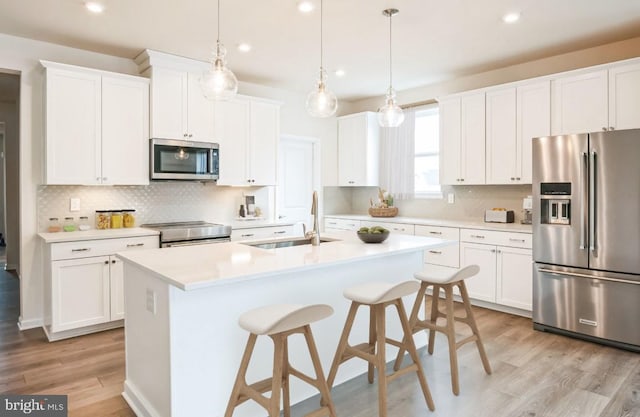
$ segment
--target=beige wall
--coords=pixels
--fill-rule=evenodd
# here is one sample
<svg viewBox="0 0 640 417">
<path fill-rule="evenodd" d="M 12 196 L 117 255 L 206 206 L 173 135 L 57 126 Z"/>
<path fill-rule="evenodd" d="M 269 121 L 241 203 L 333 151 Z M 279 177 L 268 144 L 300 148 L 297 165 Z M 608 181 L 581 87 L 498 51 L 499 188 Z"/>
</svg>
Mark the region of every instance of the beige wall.
<svg viewBox="0 0 640 417">
<path fill-rule="evenodd" d="M 405 105 L 423 102 L 450 94 L 542 76 L 636 57 L 640 57 L 640 37 L 546 58 L 455 79 L 426 86 L 398 92 L 397 97 L 400 104 Z M 384 97 L 380 97 L 370 98 L 352 103 L 351 108 L 353 112 L 366 111 L 376 111 Z"/>
</svg>

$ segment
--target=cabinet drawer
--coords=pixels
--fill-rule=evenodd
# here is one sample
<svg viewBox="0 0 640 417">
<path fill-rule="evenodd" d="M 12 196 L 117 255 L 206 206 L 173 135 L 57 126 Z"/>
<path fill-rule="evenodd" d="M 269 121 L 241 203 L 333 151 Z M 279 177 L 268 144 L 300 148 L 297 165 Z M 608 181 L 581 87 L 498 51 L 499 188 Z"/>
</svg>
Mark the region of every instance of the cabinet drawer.
<svg viewBox="0 0 640 417">
<path fill-rule="evenodd" d="M 361 222 L 358 220 L 347 219 L 335 218 L 324 218 L 324 224 L 325 230 L 329 229 L 348 230 L 358 230 L 361 226 Z"/>
<path fill-rule="evenodd" d="M 449 245 L 439 248 L 425 250 L 424 255 L 424 262 L 428 264 L 438 265 L 450 267 L 455 268 L 459 268 L 459 243 Z"/>
<path fill-rule="evenodd" d="M 50 260 L 75 259 L 89 257 L 110 255 L 127 250 L 147 248 L 159 248 L 159 240 L 158 236 L 146 236 L 140 237 L 105 239 L 58 243 L 50 244 L 51 255 Z"/>
<path fill-rule="evenodd" d="M 377 221 L 362 221 L 360 226 L 365 227 L 380 226 L 385 228 L 389 230 L 390 232 L 395 233 L 413 235 L 415 234 L 415 225 L 411 224 L 395 223 L 391 222 Z"/>
<path fill-rule="evenodd" d="M 460 241 L 460 229 L 452 227 L 433 226 L 417 225 L 415 227 L 415 236 L 424 236 L 438 238 L 448 240 Z"/>
<path fill-rule="evenodd" d="M 506 232 L 492 231 L 473 229 L 460 229 L 460 240 L 466 242 L 515 247 L 526 248 L 532 248 L 532 235 L 527 233 Z"/>
<path fill-rule="evenodd" d="M 232 241 L 238 241 L 262 239 L 282 237 L 293 235 L 294 231 L 294 225 L 288 225 L 286 226 L 282 226 L 262 227 L 238 229 L 232 231 L 231 238 Z"/>
</svg>

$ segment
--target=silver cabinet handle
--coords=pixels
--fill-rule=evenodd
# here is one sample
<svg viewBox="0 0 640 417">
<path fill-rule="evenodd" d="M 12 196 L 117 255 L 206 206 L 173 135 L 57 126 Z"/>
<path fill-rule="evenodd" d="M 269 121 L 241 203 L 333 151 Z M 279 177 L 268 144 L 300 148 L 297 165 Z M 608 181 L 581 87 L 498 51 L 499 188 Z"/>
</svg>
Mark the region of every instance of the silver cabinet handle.
<svg viewBox="0 0 640 417">
<path fill-rule="evenodd" d="M 280 231 L 274 231 L 273 234 L 284 234 L 288 232 L 286 230 L 282 230 Z"/>
<path fill-rule="evenodd" d="M 108 259 L 107 261 L 106 259 L 104 262 L 105 265 L 108 265 L 109 263 Z"/>
<path fill-rule="evenodd" d="M 596 192 L 597 194 L 596 179 L 597 178 L 596 171 L 597 168 L 596 163 L 597 159 L 596 158 L 597 155 L 595 151 L 591 151 L 590 181 L 590 237 L 589 239 L 591 252 L 595 253 L 597 249 L 596 240 L 597 240 L 596 231 L 596 219 L 597 215 L 596 213 L 597 207 L 595 202 L 597 197 Z"/>
<path fill-rule="evenodd" d="M 136 247 L 140 247 L 146 245 L 143 243 L 137 243 L 133 244 L 127 244 L 126 246 L 127 248 Z"/>
<path fill-rule="evenodd" d="M 486 237 L 482 235 L 470 235 L 471 239 L 472 238 L 484 239 Z"/>
<path fill-rule="evenodd" d="M 432 231 L 430 231 L 429 234 L 438 235 L 442 235 L 442 232 Z"/>
<path fill-rule="evenodd" d="M 72 249 L 71 252 L 84 252 L 89 251 L 92 249 L 90 248 L 80 248 L 78 249 Z"/>
<path fill-rule="evenodd" d="M 491 249 L 491 253 L 496 253 L 496 249 Z"/>
<path fill-rule="evenodd" d="M 602 127 L 603 132 L 604 131 L 607 131 L 607 127 Z"/>
<path fill-rule="evenodd" d="M 337 225 L 337 222 L 326 222 L 330 225 Z"/>
<path fill-rule="evenodd" d="M 509 238 L 509 241 L 514 242 L 518 242 L 525 243 L 525 239 L 521 239 Z"/>
<path fill-rule="evenodd" d="M 429 253 L 439 255 L 443 253 L 441 251 L 429 250 Z"/>
<path fill-rule="evenodd" d="M 611 131 L 615 130 L 615 127 L 611 126 L 612 127 L 609 127 L 610 132 Z"/>
<path fill-rule="evenodd" d="M 241 237 L 249 237 L 254 236 L 254 234 L 242 234 Z"/>
</svg>

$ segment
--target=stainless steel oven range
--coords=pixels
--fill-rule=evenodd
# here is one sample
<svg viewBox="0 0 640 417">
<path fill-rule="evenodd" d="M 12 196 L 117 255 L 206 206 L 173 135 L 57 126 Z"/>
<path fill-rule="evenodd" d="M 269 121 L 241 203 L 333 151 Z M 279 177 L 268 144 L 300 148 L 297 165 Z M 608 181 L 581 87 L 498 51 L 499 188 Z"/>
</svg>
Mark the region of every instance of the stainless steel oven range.
<svg viewBox="0 0 640 417">
<path fill-rule="evenodd" d="M 209 223 L 202 221 L 193 221 L 189 222 L 178 222 L 164 223 L 146 224 L 141 226 L 151 229 L 160 231 L 160 248 L 217 243 L 229 242 L 231 234 L 231 226 L 219 224 Z"/>
</svg>

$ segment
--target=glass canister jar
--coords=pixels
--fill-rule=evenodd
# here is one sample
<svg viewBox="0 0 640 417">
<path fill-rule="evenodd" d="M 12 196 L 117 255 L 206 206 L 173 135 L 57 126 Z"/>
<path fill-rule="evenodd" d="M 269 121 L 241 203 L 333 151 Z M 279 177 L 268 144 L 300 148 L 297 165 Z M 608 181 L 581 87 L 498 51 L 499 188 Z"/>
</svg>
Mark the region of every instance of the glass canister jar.
<svg viewBox="0 0 640 417">
<path fill-rule="evenodd" d="M 64 222 L 62 227 L 64 232 L 71 232 L 76 230 L 76 225 L 73 217 L 65 217 Z"/>
<path fill-rule="evenodd" d="M 47 230 L 47 232 L 52 233 L 59 232 L 63 229 L 57 217 L 51 217 L 53 218 L 49 218 Z"/>
<path fill-rule="evenodd" d="M 115 211 L 111 211 L 111 227 L 112 229 L 121 228 L 123 227 L 123 213 L 120 209 Z"/>
<path fill-rule="evenodd" d="M 135 225 L 135 210 L 133 209 L 128 209 L 126 210 L 122 210 L 123 216 L 123 226 L 126 228 L 133 228 Z"/>
<path fill-rule="evenodd" d="M 107 210 L 96 210 L 95 215 L 96 225 L 96 229 L 108 229 L 111 227 L 110 212 Z"/>
<path fill-rule="evenodd" d="M 80 218 L 79 216 L 78 229 L 78 230 L 83 231 L 89 230 L 90 229 L 89 218 L 86 216 L 81 216 Z"/>
</svg>

